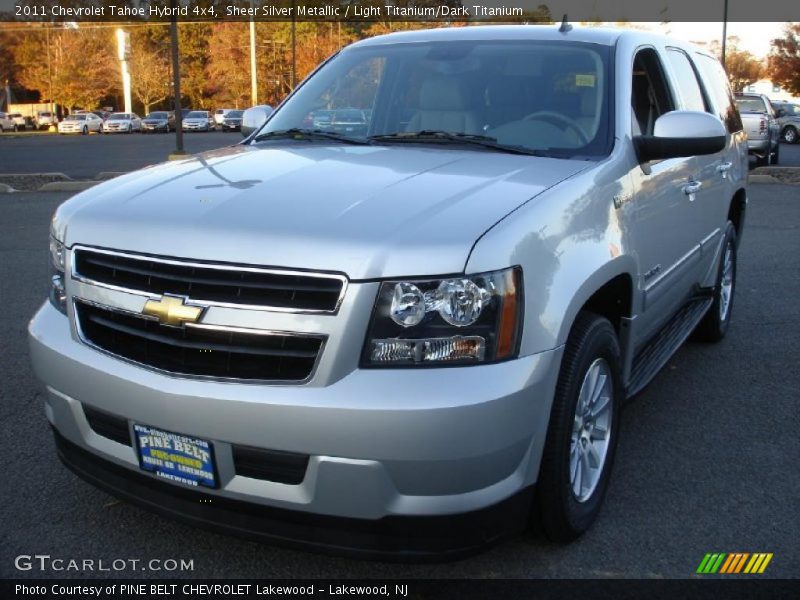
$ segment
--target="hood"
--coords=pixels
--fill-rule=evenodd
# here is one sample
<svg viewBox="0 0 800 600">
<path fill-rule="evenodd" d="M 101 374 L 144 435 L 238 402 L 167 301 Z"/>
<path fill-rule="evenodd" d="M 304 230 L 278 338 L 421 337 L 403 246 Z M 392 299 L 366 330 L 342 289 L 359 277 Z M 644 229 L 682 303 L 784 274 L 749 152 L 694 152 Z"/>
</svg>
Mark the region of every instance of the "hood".
<svg viewBox="0 0 800 600">
<path fill-rule="evenodd" d="M 74 197 L 60 207 L 54 220 L 56 235 L 70 247 L 76 243 L 163 256 L 300 269 L 342 272 L 354 279 L 462 273 L 474 243 L 486 231 L 520 205 L 592 164 L 585 161 L 534 157 L 438 146 L 363 146 L 302 142 L 284 142 L 268 146 L 235 146 L 152 167 L 111 180 Z"/>
</svg>

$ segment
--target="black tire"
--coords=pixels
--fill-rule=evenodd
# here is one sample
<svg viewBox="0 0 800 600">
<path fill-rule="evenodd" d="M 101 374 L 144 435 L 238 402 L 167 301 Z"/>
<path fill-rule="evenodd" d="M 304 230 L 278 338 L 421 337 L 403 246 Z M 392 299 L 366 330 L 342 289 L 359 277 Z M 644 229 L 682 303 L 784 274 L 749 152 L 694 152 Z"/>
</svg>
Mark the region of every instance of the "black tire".
<svg viewBox="0 0 800 600">
<path fill-rule="evenodd" d="M 796 128 L 792 126 L 788 126 L 781 132 L 781 139 L 785 142 L 791 144 L 797 144 L 800 140 L 800 136 Z"/>
<path fill-rule="evenodd" d="M 581 312 L 576 319 L 566 343 L 551 413 L 539 475 L 533 513 L 537 529 L 541 529 L 549 539 L 558 542 L 567 542 L 575 539 L 587 530 L 597 518 L 605 495 L 613 463 L 619 432 L 619 413 L 625 396 L 621 379 L 621 352 L 616 332 L 608 320 L 593 313 Z M 604 360 L 610 373 L 612 389 L 610 396 L 611 413 L 608 426 L 608 444 L 604 461 L 594 488 L 581 502 L 574 492 L 570 475 L 570 460 L 573 433 L 580 390 L 590 367 L 600 359 Z"/>
<path fill-rule="evenodd" d="M 728 222 L 717 271 L 717 277 L 714 290 L 714 300 L 708 311 L 696 328 L 693 337 L 698 341 L 713 343 L 722 340 L 725 336 L 729 328 L 733 309 L 736 287 L 737 259 L 737 241 L 736 230 L 732 223 Z M 724 301 L 723 297 L 724 291 L 723 286 L 724 268 L 728 250 L 731 254 L 731 286 L 728 294 L 729 298 L 727 308 L 723 317 L 721 306 Z"/>
<path fill-rule="evenodd" d="M 780 141 L 778 141 L 778 142 L 772 156 L 772 165 L 777 165 L 779 164 L 780 152 Z"/>
<path fill-rule="evenodd" d="M 88 135 L 89 131 L 88 132 L 88 128 L 85 124 L 81 132 L 82 135 Z"/>
</svg>

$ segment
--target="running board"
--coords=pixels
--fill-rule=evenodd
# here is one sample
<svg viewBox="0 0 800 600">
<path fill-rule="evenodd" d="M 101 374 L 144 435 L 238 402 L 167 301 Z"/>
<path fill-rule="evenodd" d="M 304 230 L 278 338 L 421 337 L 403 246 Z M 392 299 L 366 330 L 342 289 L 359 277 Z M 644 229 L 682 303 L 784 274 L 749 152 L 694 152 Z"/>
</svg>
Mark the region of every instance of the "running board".
<svg viewBox="0 0 800 600">
<path fill-rule="evenodd" d="M 627 397 L 630 398 L 639 392 L 653 379 L 692 332 L 705 314 L 713 300 L 707 293 L 694 298 L 684 305 L 660 331 L 639 351 L 634 359 L 627 388 Z"/>
</svg>

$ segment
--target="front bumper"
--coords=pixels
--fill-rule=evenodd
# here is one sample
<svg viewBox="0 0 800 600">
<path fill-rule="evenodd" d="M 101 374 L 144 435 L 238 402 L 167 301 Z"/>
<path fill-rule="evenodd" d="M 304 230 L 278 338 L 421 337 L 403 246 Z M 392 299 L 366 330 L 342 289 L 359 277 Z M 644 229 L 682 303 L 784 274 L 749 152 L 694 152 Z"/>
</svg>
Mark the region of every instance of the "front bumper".
<svg viewBox="0 0 800 600">
<path fill-rule="evenodd" d="M 142 122 L 142 129 L 146 131 L 168 131 L 169 127 L 168 123 L 152 123 Z"/>
<path fill-rule="evenodd" d="M 253 529 L 252 534 L 273 539 L 293 539 L 307 545 L 302 526 L 295 535 L 271 527 L 275 519 L 265 517 L 264 531 L 258 532 L 236 515 L 238 508 L 223 515 L 184 500 L 199 496 L 213 498 L 215 506 L 250 506 L 249 513 L 292 514 L 296 517 L 276 519 L 287 527 L 300 518 L 339 518 L 360 524 L 355 530 L 393 528 L 394 518 L 432 519 L 487 511 L 530 489 L 537 476 L 561 354 L 561 348 L 498 364 L 457 368 L 399 369 L 357 369 L 326 386 L 237 384 L 172 377 L 108 356 L 75 339 L 68 319 L 46 302 L 29 324 L 30 346 L 35 373 L 46 385 L 46 414 L 68 451 L 61 450 L 64 461 L 85 478 L 126 498 L 141 485 L 175 501 L 162 511 L 236 530 Z M 136 422 L 212 441 L 214 446 L 220 487 L 201 491 L 171 484 L 140 470 L 134 448 L 93 432 L 82 409 L 84 404 L 126 419 L 130 428 Z M 296 486 L 237 475 L 232 455 L 233 444 L 311 455 L 304 480 Z M 495 516 L 488 518 L 496 530 L 492 536 L 483 525 L 475 532 L 484 544 L 510 529 Z M 452 549 L 459 552 L 477 545 L 460 539 Z M 332 540 L 323 546 L 360 546 Z M 392 552 L 398 551 L 401 538 L 388 543 Z M 436 553 L 446 551 L 441 540 L 434 543 Z"/>
</svg>

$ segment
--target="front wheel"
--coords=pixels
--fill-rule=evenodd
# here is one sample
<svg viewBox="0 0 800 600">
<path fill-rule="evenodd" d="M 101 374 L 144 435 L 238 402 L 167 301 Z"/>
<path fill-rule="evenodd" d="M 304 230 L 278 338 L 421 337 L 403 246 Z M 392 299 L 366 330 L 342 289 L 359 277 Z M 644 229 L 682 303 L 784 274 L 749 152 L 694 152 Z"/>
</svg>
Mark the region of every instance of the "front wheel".
<svg viewBox="0 0 800 600">
<path fill-rule="evenodd" d="M 782 133 L 782 138 L 786 143 L 793 144 L 797 144 L 799 140 L 798 135 L 798 130 L 791 126 L 787 126 Z"/>
<path fill-rule="evenodd" d="M 730 221 L 727 226 L 718 268 L 717 278 L 711 307 L 696 328 L 694 337 L 700 341 L 711 342 L 718 342 L 724 338 L 729 328 L 732 312 L 735 288 L 737 268 L 737 243 L 736 230 Z"/>
<path fill-rule="evenodd" d="M 610 476 L 619 430 L 619 412 L 624 396 L 621 378 L 621 354 L 616 331 L 607 319 L 589 312 L 580 312 L 566 343 L 551 413 L 538 481 L 533 515 L 548 538 L 560 542 L 571 541 L 589 529 L 599 514 Z"/>
</svg>

